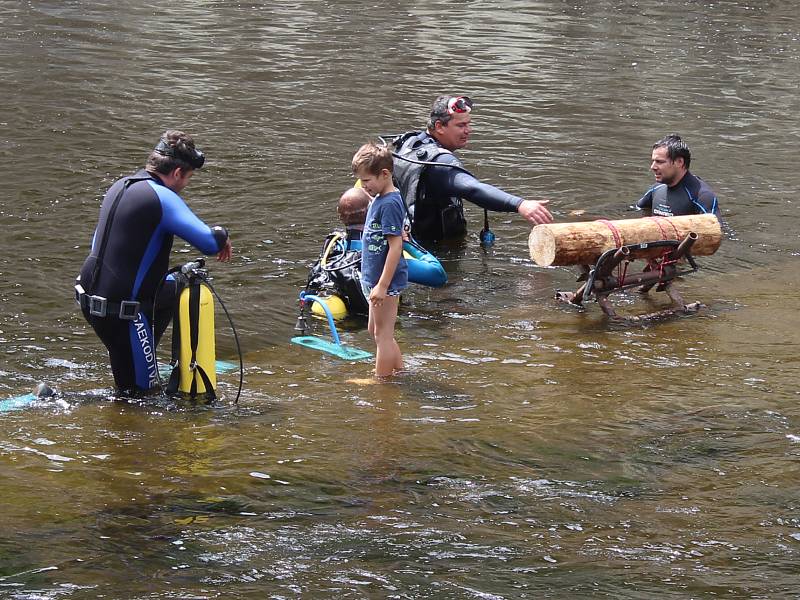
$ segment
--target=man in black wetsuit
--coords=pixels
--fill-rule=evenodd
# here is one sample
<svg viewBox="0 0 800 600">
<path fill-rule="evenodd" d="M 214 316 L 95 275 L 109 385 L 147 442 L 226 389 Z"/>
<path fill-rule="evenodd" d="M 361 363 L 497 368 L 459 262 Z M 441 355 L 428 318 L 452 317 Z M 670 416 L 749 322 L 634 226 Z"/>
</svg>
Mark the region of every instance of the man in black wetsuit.
<svg viewBox="0 0 800 600">
<path fill-rule="evenodd" d="M 665 216 L 675 216 L 711 213 L 720 218 L 719 206 L 716 195 L 709 185 L 689 171 L 691 156 L 689 148 L 678 134 L 670 134 L 653 144 L 650 169 L 654 172 L 656 183 L 636 204 L 637 208 L 644 211 L 646 215 Z"/>
<path fill-rule="evenodd" d="M 203 167 L 204 155 L 196 148 L 192 137 L 180 131 L 168 129 L 148 157 L 145 169 L 114 182 L 104 197 L 90 252 L 82 267 L 75 287 L 77 300 L 85 317 L 108 350 L 117 391 L 126 395 L 134 395 L 155 387 L 158 381 L 155 357 L 156 347 L 170 320 L 176 299 L 176 282 L 167 274 L 174 235 L 178 235 L 206 255 L 217 254 L 218 260 L 230 260 L 232 249 L 227 230 L 222 226 L 209 227 L 190 210 L 178 194 L 187 186 L 195 170 Z"/>
<path fill-rule="evenodd" d="M 454 151 L 466 146 L 471 132 L 471 112 L 474 104 L 469 97 L 442 95 L 434 101 L 426 131 L 407 132 L 394 141 L 395 152 L 394 169 L 395 181 L 406 203 L 414 237 L 426 241 L 445 240 L 462 238 L 466 233 L 466 222 L 463 209 L 463 200 L 467 200 L 485 209 L 503 212 L 517 212 L 533 225 L 552 222 L 552 217 L 546 206 L 547 201 L 524 200 L 491 185 L 483 183 L 466 171 Z M 423 163 L 440 163 L 441 166 Z"/>
</svg>

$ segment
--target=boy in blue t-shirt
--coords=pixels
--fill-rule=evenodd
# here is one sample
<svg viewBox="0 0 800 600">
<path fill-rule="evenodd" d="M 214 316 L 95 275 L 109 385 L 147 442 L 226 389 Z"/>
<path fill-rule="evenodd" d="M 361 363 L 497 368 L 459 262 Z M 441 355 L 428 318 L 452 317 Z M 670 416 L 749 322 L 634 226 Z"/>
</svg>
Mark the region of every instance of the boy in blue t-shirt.
<svg viewBox="0 0 800 600">
<path fill-rule="evenodd" d="M 368 330 L 377 345 L 375 375 L 380 378 L 389 376 L 402 369 L 402 355 L 394 336 L 400 292 L 408 286 L 408 271 L 406 261 L 402 256 L 403 244 L 402 235 L 406 211 L 401 195 L 395 188 L 392 180 L 393 160 L 390 147 L 367 143 L 358 150 L 352 160 L 352 171 L 368 194 L 373 197 L 368 209 L 362 239 L 361 282 L 369 302 Z"/>
</svg>

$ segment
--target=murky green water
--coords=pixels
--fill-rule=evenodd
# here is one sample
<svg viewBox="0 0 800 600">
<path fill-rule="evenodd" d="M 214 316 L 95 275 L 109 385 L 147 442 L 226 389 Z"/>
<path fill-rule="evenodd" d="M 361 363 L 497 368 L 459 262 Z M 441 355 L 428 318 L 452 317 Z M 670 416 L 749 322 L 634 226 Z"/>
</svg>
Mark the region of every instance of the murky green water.
<svg viewBox="0 0 800 600">
<path fill-rule="evenodd" d="M 800 26 L 795 2 L 473 2 L 383 3 L 303 1 L 282 4 L 195 1 L 174 8 L 158 3 L 0 1 L 0 158 L 5 169 L 0 215 L 7 248 L 0 258 L 0 396 L 22 394 L 44 379 L 63 391 L 66 402 L 0 414 L 0 598 L 651 598 L 796 598 L 800 547 L 797 270 L 796 157 Z M 557 219 L 633 216 L 626 210 L 649 185 L 649 145 L 666 132 L 680 131 L 693 147 L 693 170 L 717 189 L 729 229 L 721 250 L 679 286 L 685 297 L 709 305 L 699 316 L 633 327 L 609 324 L 595 304 L 581 313 L 553 303 L 553 289 L 574 286 L 571 270 L 536 268 L 527 257 L 527 228 L 517 216 L 493 215 L 498 244 L 486 254 L 473 237 L 465 247 L 442 252 L 451 283 L 443 290 L 414 289 L 404 296 L 398 333 L 409 371 L 394 384 L 365 387 L 346 382 L 370 370 L 291 345 L 298 292 L 323 238 L 336 224 L 335 199 L 350 182 L 349 161 L 356 147 L 371 136 L 421 126 L 433 96 L 446 91 L 469 93 L 476 101 L 474 138 L 462 158 L 478 175 L 528 198 L 549 197 Z M 210 162 L 184 195 L 204 219 L 231 227 L 236 255 L 231 265 L 212 266 L 214 281 L 236 321 L 245 354 L 245 388 L 238 407 L 128 406 L 107 400 L 112 381 L 102 348 L 71 304 L 71 283 L 88 249 L 101 195 L 114 179 L 139 167 L 160 131 L 176 125 L 194 133 Z M 656 307 L 630 295 L 615 300 L 621 312 L 637 313 Z M 363 323 L 344 326 L 346 342 L 370 347 Z M 219 324 L 219 353 L 233 359 L 233 336 Z M 220 387 L 229 401 L 236 394 L 236 376 L 225 376 Z M 194 255 L 178 245 L 175 262 Z M 470 211 L 475 234 L 481 213 Z"/>
</svg>

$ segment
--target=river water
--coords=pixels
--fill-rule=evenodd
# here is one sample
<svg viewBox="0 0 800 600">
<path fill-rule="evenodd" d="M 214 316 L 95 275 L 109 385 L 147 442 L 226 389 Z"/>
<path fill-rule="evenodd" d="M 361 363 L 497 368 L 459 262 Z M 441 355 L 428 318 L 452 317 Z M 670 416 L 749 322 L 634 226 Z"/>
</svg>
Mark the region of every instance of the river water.
<svg viewBox="0 0 800 600">
<path fill-rule="evenodd" d="M 800 410 L 798 404 L 798 251 L 796 162 L 800 23 L 795 2 L 566 0 L 403 3 L 307 0 L 279 3 L 188 0 L 182 3 L 0 0 L 0 155 L 4 172 L 0 220 L 7 244 L 0 260 L 0 396 L 21 395 L 43 380 L 62 390 L 63 401 L 0 414 L 0 597 L 19 599 L 102 598 L 796 598 L 800 547 Z M 679 284 L 684 297 L 708 305 L 698 316 L 633 326 L 610 323 L 593 303 L 583 313 L 553 302 L 553 291 L 575 286 L 570 268 L 537 268 L 527 256 L 528 228 L 517 215 L 492 214 L 497 245 L 484 252 L 476 240 L 482 213 L 469 210 L 473 235 L 463 247 L 439 250 L 451 282 L 443 289 L 412 288 L 403 298 L 397 335 L 409 369 L 392 384 L 365 386 L 347 381 L 369 376 L 369 363 L 349 363 L 291 344 L 298 292 L 325 235 L 336 226 L 335 201 L 351 180 L 349 157 L 369 137 L 420 127 L 436 94 L 467 93 L 476 101 L 473 139 L 461 158 L 477 175 L 527 198 L 549 198 L 556 220 L 633 217 L 628 208 L 650 184 L 649 146 L 666 132 L 679 131 L 693 148 L 692 170 L 717 189 L 727 227 L 722 248 Z M 71 303 L 72 280 L 87 252 L 102 194 L 113 180 L 140 167 L 160 132 L 172 126 L 192 132 L 209 159 L 184 195 L 202 219 L 229 226 L 236 252 L 231 264 L 210 266 L 215 285 L 234 319 L 244 351 L 245 386 L 237 407 L 235 375 L 221 376 L 222 404 L 216 408 L 114 402 L 104 350 Z M 655 293 L 649 302 L 623 293 L 614 300 L 620 312 L 636 314 L 666 305 Z M 218 313 L 218 355 L 235 360 L 233 336 Z M 371 348 L 363 322 L 342 325 L 346 343 Z M 175 262 L 196 256 L 177 242 Z"/>
</svg>

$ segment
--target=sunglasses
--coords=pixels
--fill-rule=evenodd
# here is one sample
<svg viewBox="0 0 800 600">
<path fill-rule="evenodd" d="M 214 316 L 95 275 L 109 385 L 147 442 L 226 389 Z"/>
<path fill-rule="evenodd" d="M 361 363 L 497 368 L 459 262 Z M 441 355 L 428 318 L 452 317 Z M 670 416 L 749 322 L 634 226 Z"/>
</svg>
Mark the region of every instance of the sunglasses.
<svg viewBox="0 0 800 600">
<path fill-rule="evenodd" d="M 465 113 L 470 113 L 473 106 L 472 100 L 466 96 L 452 97 L 448 102 L 448 114 Z"/>
</svg>

